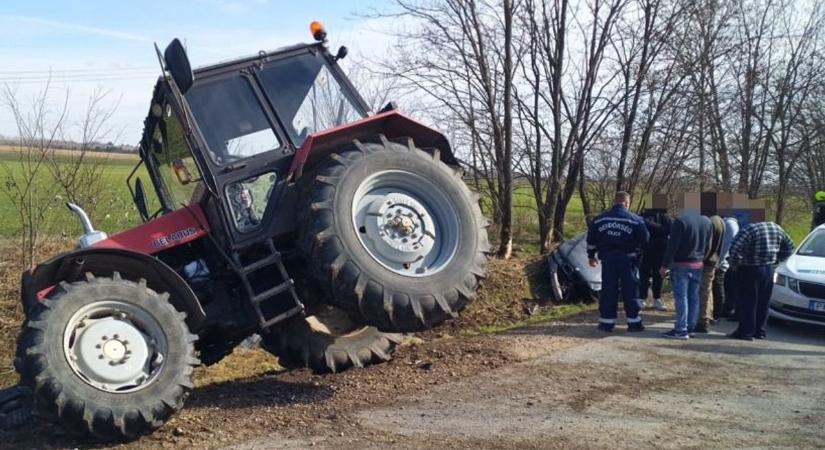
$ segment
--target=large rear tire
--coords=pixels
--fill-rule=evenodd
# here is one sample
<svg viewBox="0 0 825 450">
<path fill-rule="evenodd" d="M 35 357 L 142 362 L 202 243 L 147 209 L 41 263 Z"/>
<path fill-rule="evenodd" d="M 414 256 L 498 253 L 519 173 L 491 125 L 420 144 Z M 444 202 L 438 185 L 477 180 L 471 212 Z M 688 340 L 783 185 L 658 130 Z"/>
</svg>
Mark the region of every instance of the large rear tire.
<svg viewBox="0 0 825 450">
<path fill-rule="evenodd" d="M 289 320 L 276 330 L 262 336 L 261 346 L 277 356 L 281 365 L 289 369 L 309 368 L 318 373 L 337 373 L 355 367 L 360 368 L 388 361 L 401 338 L 400 334 L 382 333 L 374 327 L 355 325 L 343 310 L 330 306 L 324 306 L 317 314 L 306 317 L 297 317 Z"/>
<path fill-rule="evenodd" d="M 89 434 L 104 440 L 132 439 L 158 428 L 180 408 L 191 389 L 193 368 L 200 363 L 194 354 L 195 335 L 190 333 L 185 323 L 186 313 L 179 312 L 169 303 L 167 294 L 159 294 L 148 288 L 143 280 L 137 282 L 122 280 L 116 271 L 112 278 L 97 278 L 87 275 L 87 280 L 71 283 L 62 282 L 43 302 L 35 306 L 18 340 L 15 365 L 21 376 L 21 383 L 33 389 L 36 412 L 46 419 L 58 422 L 71 432 Z"/>
<path fill-rule="evenodd" d="M 302 224 L 300 242 L 311 274 L 327 292 L 333 303 L 349 312 L 357 321 L 391 332 L 414 332 L 431 328 L 456 315 L 473 299 L 485 274 L 489 249 L 486 230 L 488 222 L 481 214 L 477 195 L 472 193 L 463 182 L 459 172 L 441 162 L 437 151 L 425 152 L 408 139 L 403 143 L 389 141 L 381 135 L 378 142 L 354 142 L 352 146 L 329 156 L 308 179 L 305 200 L 300 212 Z"/>
</svg>

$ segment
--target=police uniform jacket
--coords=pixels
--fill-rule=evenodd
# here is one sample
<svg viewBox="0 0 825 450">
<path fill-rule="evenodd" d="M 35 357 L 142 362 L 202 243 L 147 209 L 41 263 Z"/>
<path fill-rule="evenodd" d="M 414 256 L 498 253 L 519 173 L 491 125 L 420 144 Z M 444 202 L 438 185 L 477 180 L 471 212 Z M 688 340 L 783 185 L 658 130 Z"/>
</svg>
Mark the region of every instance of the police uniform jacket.
<svg viewBox="0 0 825 450">
<path fill-rule="evenodd" d="M 590 225 L 587 236 L 587 252 L 589 258 L 593 258 L 597 255 L 609 252 L 638 253 L 640 249 L 649 240 L 649 233 L 644 221 L 641 217 L 631 212 L 621 205 L 616 205 L 595 218 Z"/>
</svg>

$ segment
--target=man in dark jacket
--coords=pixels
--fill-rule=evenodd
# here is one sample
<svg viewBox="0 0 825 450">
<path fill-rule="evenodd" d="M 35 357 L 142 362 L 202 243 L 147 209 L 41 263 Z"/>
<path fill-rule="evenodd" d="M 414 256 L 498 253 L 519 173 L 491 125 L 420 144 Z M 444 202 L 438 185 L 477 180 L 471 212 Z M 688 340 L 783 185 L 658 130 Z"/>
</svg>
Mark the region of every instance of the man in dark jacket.
<svg viewBox="0 0 825 450">
<path fill-rule="evenodd" d="M 649 240 L 649 234 L 642 218 L 629 211 L 631 197 L 625 192 L 617 192 L 614 199 L 614 206 L 594 219 L 589 228 L 587 236 L 587 249 L 590 265 L 594 268 L 601 259 L 602 267 L 602 288 L 599 301 L 600 318 L 598 328 L 603 331 L 611 332 L 616 324 L 620 285 L 629 331 L 643 331 L 644 327 L 639 313 L 637 269 L 640 249 Z"/>
<path fill-rule="evenodd" d="M 736 339 L 749 340 L 766 338 L 765 327 L 768 314 L 768 307 L 773 287 L 774 266 L 790 257 L 794 250 L 794 244 L 785 231 L 778 225 L 772 222 L 761 222 L 750 224 L 742 228 L 733 240 L 728 257 L 731 268 L 737 270 L 736 280 L 738 285 L 736 312 L 739 323 L 738 328 L 727 336 Z"/>
<path fill-rule="evenodd" d="M 639 297 L 643 302 L 647 300 L 648 289 L 652 287 L 653 307 L 663 312 L 666 308 L 661 298 L 663 278 L 659 272 L 666 247 L 672 221 L 666 209 L 645 209 L 641 214 L 650 235 L 648 243 L 644 245 L 640 270 L 640 282 Z"/>
<path fill-rule="evenodd" d="M 708 238 L 708 244 L 705 257 L 700 291 L 699 320 L 694 331 L 698 333 L 707 333 L 709 324 L 713 321 L 712 315 L 713 309 L 713 284 L 716 272 L 716 268 L 719 262 L 725 231 L 725 224 L 722 218 L 718 214 L 709 218 L 711 225 L 711 232 Z"/>
<path fill-rule="evenodd" d="M 673 329 L 663 334 L 666 338 L 689 339 L 695 327 L 699 317 L 699 308 L 700 286 L 711 226 L 709 219 L 696 213 L 683 213 L 680 217 L 674 220 L 660 271 L 663 276 L 670 270 L 670 279 L 673 290 L 676 319 Z"/>
</svg>

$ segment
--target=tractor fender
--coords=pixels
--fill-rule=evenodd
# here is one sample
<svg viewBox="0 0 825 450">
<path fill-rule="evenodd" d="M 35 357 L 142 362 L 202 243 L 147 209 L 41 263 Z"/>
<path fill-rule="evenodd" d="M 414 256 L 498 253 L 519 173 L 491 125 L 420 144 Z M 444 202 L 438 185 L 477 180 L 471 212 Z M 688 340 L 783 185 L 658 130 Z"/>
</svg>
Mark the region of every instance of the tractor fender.
<svg viewBox="0 0 825 450">
<path fill-rule="evenodd" d="M 443 134 L 395 110 L 391 110 L 367 117 L 363 119 L 309 135 L 295 154 L 290 168 L 289 175 L 296 178 L 301 175 L 305 167 L 310 167 L 340 147 L 349 144 L 354 140 L 369 138 L 382 134 L 389 139 L 407 137 L 412 138 L 419 148 L 435 148 L 439 150 L 440 158 L 444 163 L 453 166 L 458 166 L 459 162 L 454 156 L 448 140 Z"/>
<path fill-rule="evenodd" d="M 118 248 L 98 248 L 90 247 L 58 255 L 28 271 L 23 273 L 21 283 L 21 301 L 27 314 L 31 307 L 46 297 L 57 284 L 64 281 L 69 283 L 84 279 L 87 272 L 95 276 L 110 277 L 117 271 L 122 278 L 134 281 L 145 279 L 147 286 L 157 292 L 167 292 L 170 296 L 170 301 L 175 308 L 187 314 L 186 322 L 192 332 L 196 331 L 205 320 L 205 313 L 198 299 L 184 279 L 165 263 L 151 255 Z"/>
</svg>

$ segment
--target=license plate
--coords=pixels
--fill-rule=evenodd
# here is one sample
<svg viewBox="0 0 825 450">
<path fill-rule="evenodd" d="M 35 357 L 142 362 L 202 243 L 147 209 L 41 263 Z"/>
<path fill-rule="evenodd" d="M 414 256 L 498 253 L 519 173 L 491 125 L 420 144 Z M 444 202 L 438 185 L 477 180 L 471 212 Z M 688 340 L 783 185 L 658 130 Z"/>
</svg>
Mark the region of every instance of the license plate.
<svg viewBox="0 0 825 450">
<path fill-rule="evenodd" d="M 825 312 L 825 302 L 819 301 L 815 301 L 811 300 L 810 302 L 809 300 L 809 310 L 816 312 Z"/>
</svg>

